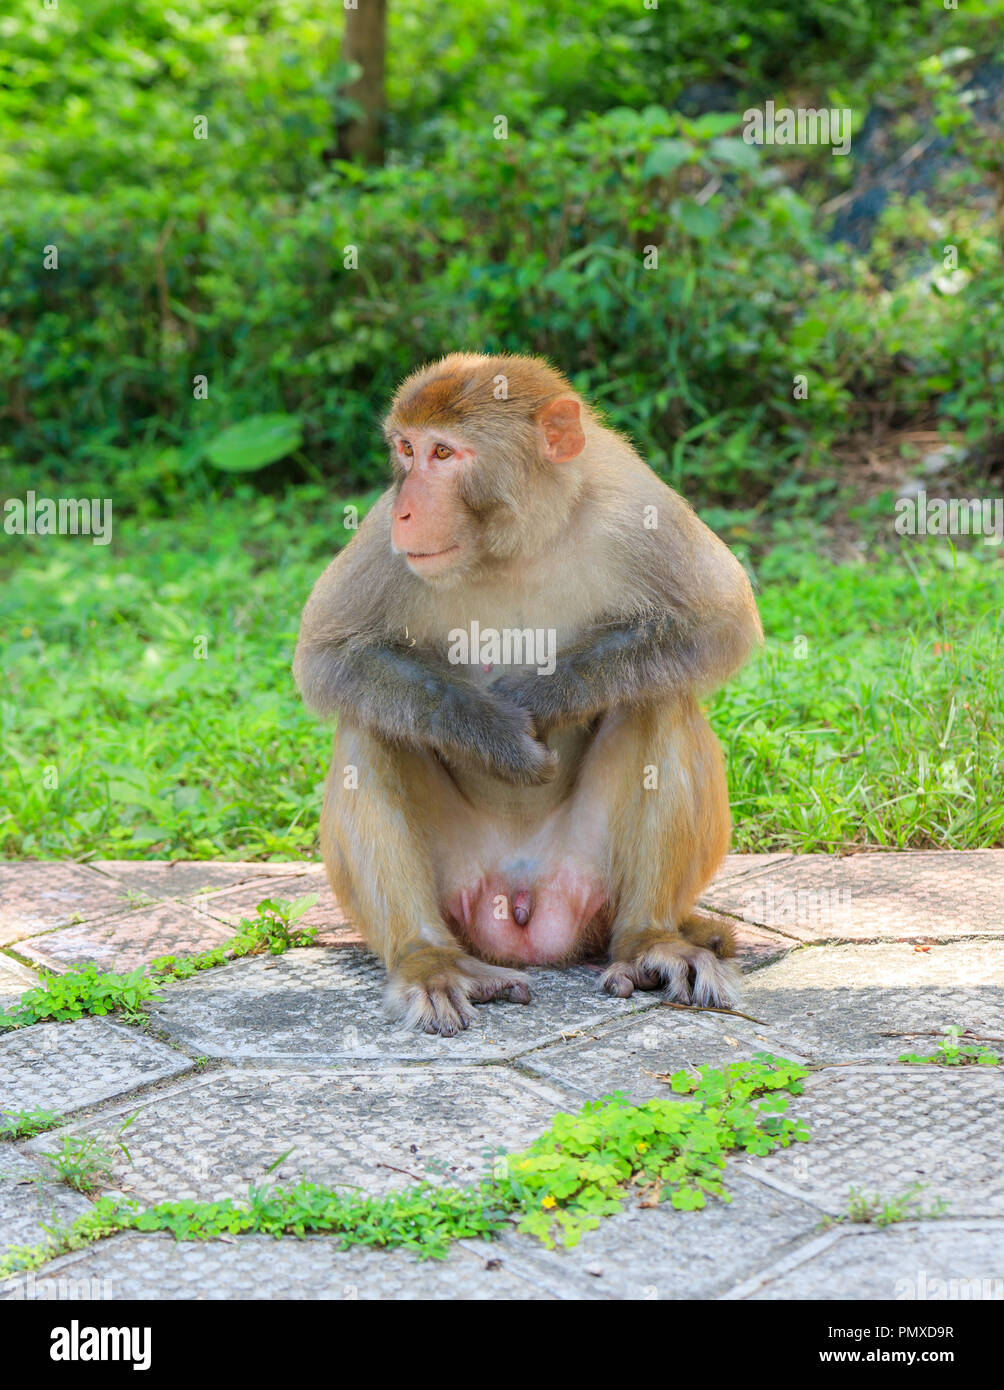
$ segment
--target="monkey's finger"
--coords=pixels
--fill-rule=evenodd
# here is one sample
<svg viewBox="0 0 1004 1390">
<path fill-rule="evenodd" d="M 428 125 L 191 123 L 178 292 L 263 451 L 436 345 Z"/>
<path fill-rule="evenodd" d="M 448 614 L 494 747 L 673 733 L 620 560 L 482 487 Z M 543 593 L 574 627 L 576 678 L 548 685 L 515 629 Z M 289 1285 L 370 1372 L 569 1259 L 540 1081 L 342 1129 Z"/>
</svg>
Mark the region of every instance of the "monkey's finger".
<svg viewBox="0 0 1004 1390">
<path fill-rule="evenodd" d="M 600 986 L 605 992 L 615 997 L 628 998 L 634 993 L 634 982 L 627 966 L 622 963 L 614 963 L 601 975 Z"/>
</svg>

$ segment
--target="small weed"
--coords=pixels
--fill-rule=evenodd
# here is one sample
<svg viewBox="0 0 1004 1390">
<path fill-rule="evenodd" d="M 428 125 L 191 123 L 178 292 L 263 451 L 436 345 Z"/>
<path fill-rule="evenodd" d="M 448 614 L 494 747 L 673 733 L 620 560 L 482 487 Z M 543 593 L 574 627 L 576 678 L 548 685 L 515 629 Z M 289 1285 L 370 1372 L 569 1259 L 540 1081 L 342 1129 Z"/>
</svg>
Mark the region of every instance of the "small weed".
<svg viewBox="0 0 1004 1390">
<path fill-rule="evenodd" d="M 942 1215 L 948 1208 L 948 1202 L 938 1197 L 930 1207 L 925 1209 L 921 1204 L 921 1195 L 927 1184 L 916 1182 L 896 1197 L 886 1198 L 877 1193 L 869 1195 L 854 1187 L 849 1189 L 847 1214 L 843 1216 L 826 1218 L 822 1224 L 826 1227 L 848 1223 L 872 1224 L 878 1227 L 884 1227 L 907 1220 L 932 1219 Z"/>
<path fill-rule="evenodd" d="M 976 1042 L 963 1041 L 963 1029 L 956 1024 L 945 1028 L 945 1037 L 937 1046 L 933 1054 L 921 1055 L 914 1053 L 902 1054 L 898 1057 L 901 1062 L 913 1064 L 934 1064 L 946 1066 L 963 1066 L 967 1065 L 998 1066 L 1003 1062 L 1001 1056 Z"/>
<path fill-rule="evenodd" d="M 296 923 L 320 898 L 315 892 L 292 901 L 281 899 L 266 899 L 258 903 L 256 919 L 242 919 L 238 933 L 219 946 L 202 953 L 185 957 L 164 956 L 151 961 L 149 969 L 156 982 L 189 978 L 199 972 L 236 959 L 266 952 L 277 955 L 292 949 L 311 945 L 318 929 L 311 927 L 294 929 Z"/>
<path fill-rule="evenodd" d="M 122 1153 L 128 1162 L 132 1162 L 130 1153 L 122 1137 L 123 1133 L 137 1117 L 137 1111 L 121 1124 L 112 1136 L 65 1134 L 60 1138 L 60 1146 L 57 1150 L 41 1152 L 41 1156 L 47 1160 L 61 1182 L 81 1193 L 89 1193 L 110 1181 L 116 1152 Z"/>
<path fill-rule="evenodd" d="M 40 1109 L 26 1109 L 16 1112 L 7 1112 L 0 1117 L 0 1140 L 12 1141 L 31 1137 L 56 1127 L 63 1122 L 63 1116 L 57 1112 Z"/>
</svg>

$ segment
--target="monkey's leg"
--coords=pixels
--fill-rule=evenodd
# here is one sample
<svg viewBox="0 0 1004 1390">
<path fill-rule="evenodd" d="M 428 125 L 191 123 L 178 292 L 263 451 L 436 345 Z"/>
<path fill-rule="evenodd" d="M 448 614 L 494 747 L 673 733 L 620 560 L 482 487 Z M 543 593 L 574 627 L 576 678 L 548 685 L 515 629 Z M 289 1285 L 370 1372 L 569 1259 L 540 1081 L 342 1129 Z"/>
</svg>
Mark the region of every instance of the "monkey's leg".
<svg viewBox="0 0 1004 1390">
<path fill-rule="evenodd" d="M 688 696 L 673 704 L 622 715 L 614 736 L 597 747 L 601 767 L 591 770 L 608 789 L 614 912 L 610 937 L 610 963 L 600 981 L 607 992 L 624 998 L 637 989 L 665 988 L 669 997 L 678 1002 L 730 1007 L 737 1001 L 738 971 L 728 959 L 735 951 L 728 926 L 693 909 L 696 899 L 721 862 L 728 845 L 731 822 L 721 748 L 693 698 Z"/>
<path fill-rule="evenodd" d="M 498 998 L 526 1004 L 530 997 L 526 976 L 518 971 L 488 964 L 462 952 L 443 919 L 439 906 L 433 865 L 421 824 L 439 813 L 447 801 L 460 795 L 431 755 L 394 747 L 343 721 L 335 740 L 321 820 L 322 854 L 334 894 L 388 968 L 386 999 L 391 1015 L 427 1032 L 451 1037 L 475 1020 L 474 1004 Z"/>
</svg>

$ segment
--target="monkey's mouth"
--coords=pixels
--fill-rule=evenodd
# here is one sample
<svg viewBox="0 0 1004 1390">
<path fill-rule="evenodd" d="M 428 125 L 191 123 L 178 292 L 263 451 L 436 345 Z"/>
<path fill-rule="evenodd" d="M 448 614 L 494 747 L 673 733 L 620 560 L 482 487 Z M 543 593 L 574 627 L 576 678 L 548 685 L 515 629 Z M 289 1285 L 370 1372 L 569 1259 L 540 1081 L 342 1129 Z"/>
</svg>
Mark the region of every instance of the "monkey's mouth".
<svg viewBox="0 0 1004 1390">
<path fill-rule="evenodd" d="M 406 558 L 409 563 L 418 561 L 437 560 L 459 551 L 459 546 L 455 545 L 444 550 L 437 552 L 406 552 Z"/>
</svg>

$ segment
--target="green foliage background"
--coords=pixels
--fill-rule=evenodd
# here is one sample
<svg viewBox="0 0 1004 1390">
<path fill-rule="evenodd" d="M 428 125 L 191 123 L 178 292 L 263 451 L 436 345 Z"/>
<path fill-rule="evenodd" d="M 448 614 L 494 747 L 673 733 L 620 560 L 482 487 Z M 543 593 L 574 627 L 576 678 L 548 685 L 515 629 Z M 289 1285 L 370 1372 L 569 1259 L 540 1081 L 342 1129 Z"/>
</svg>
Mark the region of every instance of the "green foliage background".
<svg viewBox="0 0 1004 1390">
<path fill-rule="evenodd" d="M 966 90 L 981 62 L 999 60 L 1003 26 L 998 0 L 967 0 L 956 12 L 904 0 L 750 6 L 729 0 L 643 7 L 634 0 L 524 0 L 510 7 L 390 0 L 387 166 L 368 170 L 332 158 L 335 123 L 347 115 L 340 7 L 311 0 L 58 0 L 9 0 L 0 26 L 0 495 L 111 496 L 117 525 L 113 545 L 0 536 L 0 639 L 3 649 L 0 851 L 4 854 L 312 854 L 326 736 L 300 708 L 287 670 L 300 606 L 325 559 L 345 539 L 343 503 L 367 505 L 386 478 L 375 422 L 394 384 L 421 361 L 460 347 L 548 353 L 738 549 L 758 580 L 769 646 L 712 707 L 728 756 L 739 848 L 1001 843 L 1000 565 L 995 547 L 906 548 L 889 534 L 890 497 L 856 495 L 843 467 L 877 428 L 939 431 L 967 445 L 971 492 L 993 493 L 1004 455 L 1004 289 L 999 216 L 1004 142 L 973 122 Z M 831 240 L 828 204 L 847 192 L 853 164 L 816 147 L 755 149 L 738 138 L 742 110 L 766 101 L 852 108 L 855 132 L 883 112 L 902 150 L 935 126 L 948 148 L 922 197 L 891 198 L 866 250 Z M 824 559 L 831 527 L 851 527 L 859 561 Z M 931 284 L 950 242 L 966 272 L 949 293 Z M 809 399 L 793 400 L 794 373 L 809 374 Z M 56 245 L 59 270 L 43 270 L 44 247 Z M 810 639 L 807 659 L 792 655 L 798 633 Z M 493 138 L 498 114 L 508 118 L 509 139 Z M 658 247 L 658 269 L 644 268 L 645 247 Z M 200 114 L 210 138 L 192 138 Z"/>
</svg>

